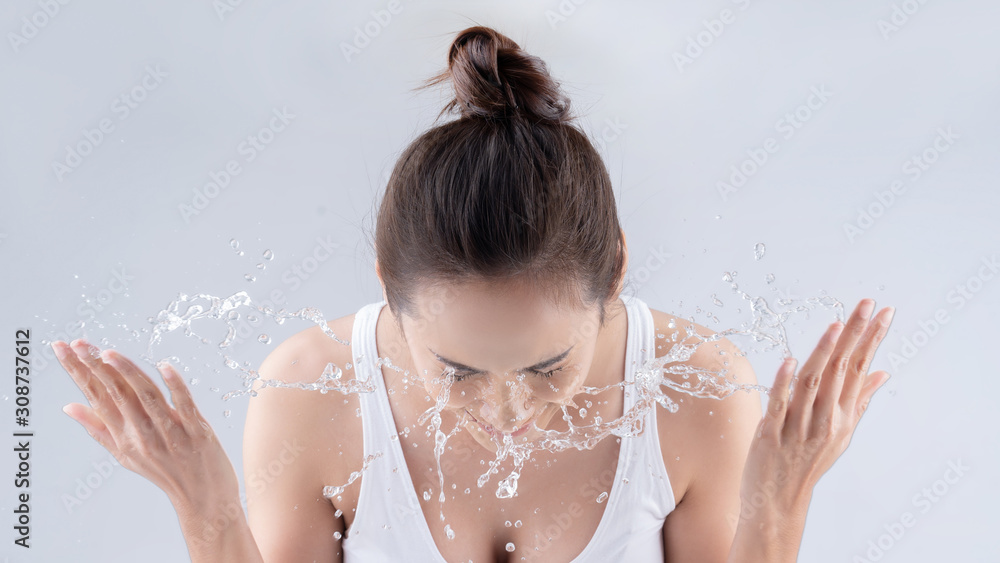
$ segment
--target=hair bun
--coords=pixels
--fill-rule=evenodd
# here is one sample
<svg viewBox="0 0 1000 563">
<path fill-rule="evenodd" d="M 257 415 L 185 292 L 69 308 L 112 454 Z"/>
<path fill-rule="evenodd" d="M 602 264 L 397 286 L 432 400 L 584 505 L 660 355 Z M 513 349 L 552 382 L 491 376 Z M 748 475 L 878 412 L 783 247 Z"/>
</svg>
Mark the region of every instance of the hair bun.
<svg viewBox="0 0 1000 563">
<path fill-rule="evenodd" d="M 558 85 L 550 75 L 543 60 L 524 51 L 513 40 L 488 27 L 476 26 L 460 31 L 452 43 L 448 57 L 448 69 L 430 80 L 428 86 L 450 78 L 454 87 L 456 97 L 445 108 L 446 112 L 457 108 L 462 117 L 506 118 L 521 116 L 534 120 L 564 123 L 571 119 L 569 112 L 570 101 L 560 90 Z"/>
</svg>

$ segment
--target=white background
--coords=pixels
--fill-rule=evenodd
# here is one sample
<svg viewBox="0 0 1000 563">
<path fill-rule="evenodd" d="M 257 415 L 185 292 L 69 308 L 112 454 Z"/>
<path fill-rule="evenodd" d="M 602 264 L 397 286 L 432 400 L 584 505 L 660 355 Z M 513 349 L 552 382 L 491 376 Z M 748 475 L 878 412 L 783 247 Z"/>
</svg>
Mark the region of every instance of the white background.
<svg viewBox="0 0 1000 563">
<path fill-rule="evenodd" d="M 866 414 L 850 447 L 815 489 L 799 560 L 811 562 L 858 562 L 882 537 L 884 561 L 994 561 L 998 518 L 997 377 L 991 344 L 1000 307 L 1000 277 L 982 266 L 1000 251 L 998 176 L 1000 113 L 1000 4 L 986 0 L 900 2 L 893 31 L 893 2 L 609 2 L 403 2 L 384 26 L 372 15 L 388 2 L 321 3 L 248 0 L 222 15 L 208 2 L 72 2 L 43 17 L 45 1 L 14 0 L 0 6 L 0 191 L 0 281 L 3 299 L 0 406 L 0 556 L 13 561 L 179 561 L 188 558 L 173 509 L 160 489 L 122 467 L 98 474 L 109 454 L 59 409 L 84 397 L 40 343 L 44 339 L 85 336 L 138 358 L 149 335 L 130 336 L 180 293 L 226 296 L 244 290 L 261 300 L 278 289 L 289 311 L 313 305 L 334 319 L 380 298 L 370 244 L 375 209 L 392 165 L 406 144 L 430 125 L 447 99 L 442 92 L 410 90 L 442 67 L 454 33 L 474 24 L 492 25 L 544 60 L 572 99 L 581 127 L 598 139 L 615 187 L 631 257 L 631 289 L 654 308 L 689 317 L 720 331 L 750 318 L 722 278 L 722 272 L 736 270 L 741 289 L 768 299 L 833 295 L 849 308 L 867 296 L 898 311 L 873 367 L 893 374 Z M 14 330 L 31 328 L 36 360 L 32 389 L 31 553 L 13 545 Z M 220 399 L 241 382 L 208 347 L 192 347 L 180 336 L 155 350 L 157 357 L 176 355 L 201 382 L 191 387 L 241 475 L 242 424 L 248 398 Z M 280 328 L 261 326 L 231 354 L 255 367 L 279 339 L 308 326 L 302 322 Z M 822 310 L 790 320 L 790 349 L 803 360 L 834 313 Z M 282 108 L 295 117 L 252 162 L 238 148 Z M 771 137 L 778 146 L 737 191 L 721 196 L 718 185 Z M 230 159 L 242 170 L 194 216 L 181 211 Z M 59 173 L 53 168 L 105 118 L 114 127 L 78 166 Z M 944 477 L 950 461 L 970 468 L 933 503 L 915 504 L 914 497 Z M 940 129 L 955 135 L 918 178 L 907 163 L 933 146 Z M 761 384 L 770 385 L 780 354 L 772 351 L 751 356 Z M 916 522 L 895 540 L 885 533 L 907 511 Z M 343 45 L 357 42 L 366 25 L 376 32 L 358 52 L 345 57 Z M 153 88 L 140 88 L 148 67 L 166 74 Z M 97 486 L 79 503 L 68 502 L 88 479 Z M 788 137 L 785 114 L 798 111 L 801 125 Z M 254 268 L 265 248 L 276 254 L 264 272 Z M 877 198 L 898 180 L 900 189 L 888 206 Z M 337 242 L 333 253 L 318 252 L 317 237 Z M 120 95 L 142 97 L 125 116 Z M 849 236 L 862 211 L 877 215 Z M 767 245 L 763 260 L 752 257 L 756 242 Z M 928 323 L 941 309 L 947 317 L 936 329 Z M 825 103 L 810 95 L 813 87 L 830 93 Z M 262 331 L 273 333 L 270 346 L 255 341 Z M 229 245 L 235 237 L 246 254 L 240 257 Z M 81 319 L 82 333 L 66 334 Z M 956 297 L 962 285 L 972 299 Z"/>
</svg>

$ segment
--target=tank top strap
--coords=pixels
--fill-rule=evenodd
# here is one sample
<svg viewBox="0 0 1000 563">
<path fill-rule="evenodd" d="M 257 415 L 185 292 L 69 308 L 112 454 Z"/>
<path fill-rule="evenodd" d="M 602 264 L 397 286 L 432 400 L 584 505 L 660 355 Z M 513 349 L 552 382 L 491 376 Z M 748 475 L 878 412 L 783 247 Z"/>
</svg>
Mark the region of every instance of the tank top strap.
<svg viewBox="0 0 1000 563">
<path fill-rule="evenodd" d="M 356 313 L 352 331 L 352 359 L 354 363 L 355 376 L 361 381 L 366 381 L 374 386 L 374 391 L 358 393 L 360 404 L 363 432 L 364 453 L 366 457 L 384 450 L 383 434 L 386 438 L 393 432 L 388 432 L 386 424 L 391 418 L 385 419 L 385 409 L 388 405 L 388 399 L 385 389 L 380 367 L 377 362 L 378 356 L 375 334 L 378 317 L 385 304 L 385 300 L 365 305 Z"/>
<path fill-rule="evenodd" d="M 634 405 L 637 398 L 635 379 L 636 371 L 654 356 L 655 345 L 653 321 L 651 313 L 647 305 L 640 299 L 631 295 L 622 294 L 622 299 L 627 309 L 627 343 L 625 363 L 625 383 L 624 406 L 626 411 Z"/>
<path fill-rule="evenodd" d="M 633 439 L 633 462 L 627 466 L 628 478 L 649 483 L 648 494 L 656 499 L 656 505 L 668 512 L 675 507 L 675 500 L 664 463 L 657 423 L 657 403 L 651 404 L 643 417 L 643 432 Z M 635 407 L 639 396 L 636 372 L 656 356 L 656 331 L 651 311 L 646 303 L 638 297 L 623 295 L 622 298 L 628 309 L 628 328 L 626 358 L 624 405 L 625 412 Z"/>
</svg>

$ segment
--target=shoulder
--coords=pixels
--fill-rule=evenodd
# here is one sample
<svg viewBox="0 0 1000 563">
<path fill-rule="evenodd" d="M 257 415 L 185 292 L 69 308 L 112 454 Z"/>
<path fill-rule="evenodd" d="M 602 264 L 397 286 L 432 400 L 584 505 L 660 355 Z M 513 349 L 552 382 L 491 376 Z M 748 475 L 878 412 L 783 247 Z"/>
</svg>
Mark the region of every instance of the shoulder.
<svg viewBox="0 0 1000 563">
<path fill-rule="evenodd" d="M 327 334 L 320 325 L 316 325 L 300 331 L 281 342 L 263 361 L 259 371 L 262 379 L 290 384 L 315 382 L 319 378 L 328 363 L 332 363 L 341 367 L 352 360 L 352 346 L 343 344 Z M 351 314 L 326 323 L 329 330 L 341 340 L 350 342 L 355 314 Z"/>
<path fill-rule="evenodd" d="M 679 407 L 674 413 L 657 406 L 657 423 L 661 447 L 678 503 L 696 480 L 710 479 L 713 471 L 741 473 L 753 433 L 761 417 L 760 399 L 757 392 L 737 391 L 721 399 L 695 396 L 663 385 L 662 390 Z M 757 383 L 754 370 L 742 351 L 727 338 L 720 338 L 716 332 L 693 321 L 651 309 L 656 331 L 656 357 L 662 357 L 685 348 L 692 349 L 686 360 L 666 363 L 665 368 L 684 366 L 682 373 L 665 373 L 666 377 L 682 386 L 687 382 L 694 388 L 700 375 L 721 376 L 732 383 L 753 385 Z"/>
<path fill-rule="evenodd" d="M 346 467 L 344 463 L 328 464 L 331 451 L 345 454 L 361 447 L 361 423 L 355 412 L 359 404 L 356 396 L 335 391 L 321 392 L 317 389 L 303 389 L 298 385 L 318 384 L 326 367 L 331 363 L 345 371 L 345 379 L 353 375 L 344 367 L 352 362 L 352 348 L 328 336 L 321 326 L 317 325 L 303 330 L 287 338 L 274 348 L 261 364 L 258 371 L 260 378 L 253 387 L 257 394 L 250 399 L 244 436 L 244 450 L 277 441 L 280 436 L 299 438 L 312 462 L 323 465 L 329 469 L 315 475 L 317 480 L 328 480 L 339 476 L 339 467 Z M 349 342 L 355 314 L 327 322 L 327 327 L 341 340 Z"/>
<path fill-rule="evenodd" d="M 258 370 L 260 377 L 252 387 L 256 392 L 249 402 L 243 442 L 243 466 L 249 524 L 256 543 L 265 560 L 304 561 L 327 557 L 338 549 L 334 536 L 346 528 L 344 515 L 321 494 L 327 484 L 346 482 L 352 466 L 359 465 L 363 449 L 359 419 L 354 414 L 358 400 L 356 396 L 295 387 L 319 382 L 327 365 L 331 363 L 342 368 L 352 359 L 351 347 L 331 339 L 318 325 L 301 331 L 281 342 L 262 362 Z M 342 340 L 349 341 L 354 314 L 328 323 L 328 328 Z"/>
</svg>

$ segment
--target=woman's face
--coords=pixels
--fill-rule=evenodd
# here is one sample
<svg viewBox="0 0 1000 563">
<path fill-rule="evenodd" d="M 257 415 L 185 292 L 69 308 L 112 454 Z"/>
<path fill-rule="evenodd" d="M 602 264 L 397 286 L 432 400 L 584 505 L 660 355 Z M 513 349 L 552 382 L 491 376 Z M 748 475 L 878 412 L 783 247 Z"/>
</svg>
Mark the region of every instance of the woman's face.
<svg viewBox="0 0 1000 563">
<path fill-rule="evenodd" d="M 500 285 L 484 282 L 423 289 L 416 297 L 414 305 L 420 314 L 413 318 L 404 315 L 400 322 L 416 371 L 433 401 L 448 387 L 448 399 L 443 409 L 467 420 L 465 426 L 475 440 L 486 449 L 495 451 L 503 433 L 509 434 L 516 442 L 534 439 L 552 421 L 580 390 L 590 370 L 599 336 L 599 310 L 563 307 L 529 285 Z"/>
</svg>

